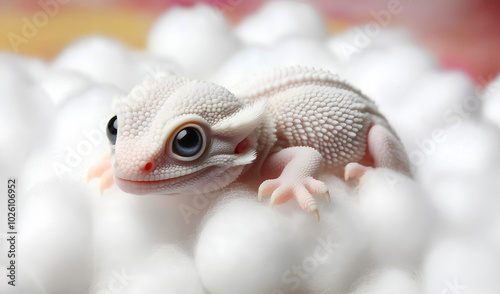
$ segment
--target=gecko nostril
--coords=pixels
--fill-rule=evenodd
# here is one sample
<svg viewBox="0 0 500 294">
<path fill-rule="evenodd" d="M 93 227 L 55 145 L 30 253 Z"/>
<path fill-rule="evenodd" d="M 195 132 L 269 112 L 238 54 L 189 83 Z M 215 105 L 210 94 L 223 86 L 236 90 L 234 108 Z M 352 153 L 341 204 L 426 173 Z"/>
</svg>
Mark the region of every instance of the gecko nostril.
<svg viewBox="0 0 500 294">
<path fill-rule="evenodd" d="M 153 163 L 151 162 L 142 161 L 140 164 L 140 166 L 141 170 L 148 171 L 152 169 L 153 167 Z"/>
</svg>

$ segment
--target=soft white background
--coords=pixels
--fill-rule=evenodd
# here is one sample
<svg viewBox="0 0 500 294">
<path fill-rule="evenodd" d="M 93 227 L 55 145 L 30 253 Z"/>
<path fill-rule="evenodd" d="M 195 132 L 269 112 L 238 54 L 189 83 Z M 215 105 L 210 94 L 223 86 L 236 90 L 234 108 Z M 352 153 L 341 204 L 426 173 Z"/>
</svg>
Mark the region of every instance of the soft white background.
<svg viewBox="0 0 500 294">
<path fill-rule="evenodd" d="M 168 11 L 151 30 L 147 50 L 143 52 L 132 51 L 116 41 L 98 36 L 82 39 L 69 46 L 51 63 L 0 53 L 0 175 L 18 177 L 18 256 L 17 287 L 8 286 L 4 274 L 0 286 L 0 293 L 253 293 L 384 293 L 482 293 L 500 293 L 500 183 L 500 77 L 480 91 L 464 73 L 440 70 L 434 58 L 403 29 L 369 30 L 366 25 L 350 29 L 339 35 L 330 35 L 318 12 L 305 4 L 276 2 L 268 4 L 234 28 L 228 27 L 222 15 L 203 4 L 190 9 L 176 8 Z M 266 203 L 257 203 L 256 193 L 236 184 L 214 195 L 173 197 L 128 195 L 113 187 L 100 196 L 97 179 L 86 184 L 86 170 L 108 150 L 103 126 L 113 114 L 112 99 L 123 96 L 159 71 L 172 71 L 180 75 L 213 81 L 228 87 L 258 70 L 296 64 L 325 68 L 338 74 L 375 100 L 403 140 L 411 159 L 415 178 L 410 179 L 391 171 L 380 169 L 367 174 L 356 189 L 331 176 L 322 178 L 329 184 L 332 204 L 318 198 L 322 220 L 320 224 L 300 210 L 294 202 L 270 209 Z M 7 261 L 6 229 L 1 229 L 0 272 L 4 273 Z M 2 191 L 0 227 L 6 228 L 6 195 Z M 301 275 L 292 271 L 300 267 Z M 192 214 L 185 215 L 186 206 Z"/>
</svg>

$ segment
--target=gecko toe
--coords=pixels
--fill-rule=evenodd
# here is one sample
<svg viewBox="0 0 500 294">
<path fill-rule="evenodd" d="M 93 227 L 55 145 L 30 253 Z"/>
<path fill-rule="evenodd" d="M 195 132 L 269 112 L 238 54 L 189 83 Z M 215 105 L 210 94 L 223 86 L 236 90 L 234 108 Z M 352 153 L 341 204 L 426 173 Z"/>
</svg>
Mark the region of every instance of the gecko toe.
<svg viewBox="0 0 500 294">
<path fill-rule="evenodd" d="M 272 179 L 274 180 L 267 180 L 262 183 L 259 187 L 258 192 L 258 201 L 261 202 L 262 202 L 262 197 L 271 195 L 280 185 L 279 181 L 276 179 Z"/>
<path fill-rule="evenodd" d="M 90 167 L 87 173 L 87 182 L 88 182 L 94 178 L 98 178 L 102 176 L 107 171 L 112 168 L 111 163 L 111 158 L 109 153 L 106 153 L 100 160 Z"/>
<path fill-rule="evenodd" d="M 113 171 L 111 168 L 106 171 L 105 171 L 101 177 L 100 185 L 99 187 L 100 191 L 100 195 L 102 196 L 104 192 L 104 190 L 112 186 L 114 182 L 113 177 Z"/>
<path fill-rule="evenodd" d="M 307 190 L 310 194 L 323 196 L 326 198 L 327 202 L 330 202 L 330 196 L 327 185 L 323 182 L 310 177 L 311 178 L 308 178 L 305 184 L 305 186 Z"/>
<path fill-rule="evenodd" d="M 286 202 L 292 198 L 293 196 L 293 190 L 288 187 L 284 186 L 280 186 L 272 193 L 270 201 L 270 206 L 272 207 L 277 204 L 282 204 Z"/>
<path fill-rule="evenodd" d="M 370 167 L 364 166 L 358 163 L 348 163 L 345 168 L 344 179 L 346 182 L 350 180 L 359 180 L 369 169 L 373 169 Z"/>
</svg>

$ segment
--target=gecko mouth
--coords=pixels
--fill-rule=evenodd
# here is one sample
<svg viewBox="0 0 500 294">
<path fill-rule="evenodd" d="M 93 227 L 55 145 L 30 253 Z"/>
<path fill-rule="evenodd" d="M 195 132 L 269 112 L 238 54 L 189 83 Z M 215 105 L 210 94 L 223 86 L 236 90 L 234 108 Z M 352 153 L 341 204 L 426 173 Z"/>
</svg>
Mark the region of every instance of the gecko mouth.
<svg viewBox="0 0 500 294">
<path fill-rule="evenodd" d="M 207 173 L 213 167 L 209 167 L 200 170 L 193 173 L 171 178 L 150 181 L 148 180 L 140 181 L 142 180 L 131 180 L 118 177 L 115 175 L 114 179 L 117 185 L 124 191 L 130 193 L 136 194 L 159 193 L 161 192 L 169 195 L 170 189 L 173 195 L 175 193 L 174 189 L 178 187 L 180 183 L 185 186 L 189 185 L 190 179 L 197 178 L 200 174 Z"/>
</svg>

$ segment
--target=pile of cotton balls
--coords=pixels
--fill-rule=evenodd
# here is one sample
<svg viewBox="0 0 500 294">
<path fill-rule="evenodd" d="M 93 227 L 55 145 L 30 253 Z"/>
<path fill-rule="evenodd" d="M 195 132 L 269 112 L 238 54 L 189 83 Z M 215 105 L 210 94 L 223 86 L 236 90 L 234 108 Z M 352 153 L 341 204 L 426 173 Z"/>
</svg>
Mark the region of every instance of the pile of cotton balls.
<svg viewBox="0 0 500 294">
<path fill-rule="evenodd" d="M 414 42 L 405 29 L 382 29 L 375 34 L 360 36 L 364 26 L 331 35 L 318 11 L 306 3 L 269 2 L 232 29 L 217 10 L 204 5 L 168 10 L 151 30 L 146 51 L 134 52 L 115 40 L 96 36 L 82 39 L 70 45 L 52 62 L 0 53 L 0 128 L 2 178 L 14 176 L 18 179 L 18 267 L 16 288 L 1 282 L 0 293 L 210 293 L 214 294 L 343 293 L 500 293 L 500 201 L 496 189 L 500 189 L 500 77 L 480 91 L 464 73 L 441 70 L 430 54 Z M 103 127 L 113 115 L 112 101 L 161 71 L 171 71 L 179 75 L 212 81 L 228 87 L 254 73 L 265 69 L 296 64 L 327 69 L 339 75 L 374 99 L 400 136 L 407 149 L 415 175 L 414 180 L 383 168 L 368 172 L 356 189 L 334 177 L 323 177 L 330 190 L 332 203 L 318 199 L 321 222 L 301 211 L 294 201 L 272 208 L 256 200 L 256 192 L 237 184 L 217 193 L 200 196 L 136 196 L 123 193 L 115 185 L 100 197 L 97 180 L 86 183 L 86 170 L 109 149 Z M 7 269 L 7 243 L 1 242 L 0 269 Z M 365 37 L 362 47 L 355 41 Z M 3 215 L 0 227 L 7 227 Z"/>
</svg>

